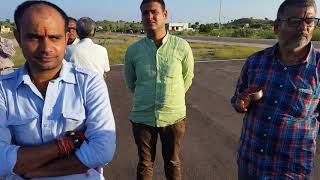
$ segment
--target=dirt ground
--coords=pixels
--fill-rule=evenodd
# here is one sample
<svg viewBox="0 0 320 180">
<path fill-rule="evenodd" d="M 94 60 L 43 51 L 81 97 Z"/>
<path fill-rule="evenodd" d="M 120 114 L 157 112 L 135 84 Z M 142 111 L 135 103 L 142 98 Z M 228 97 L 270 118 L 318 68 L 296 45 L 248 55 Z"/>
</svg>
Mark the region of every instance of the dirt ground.
<svg viewBox="0 0 320 180">
<path fill-rule="evenodd" d="M 187 129 L 181 153 L 183 176 L 183 180 L 233 180 L 237 179 L 236 153 L 242 124 L 242 115 L 235 113 L 231 107 L 230 102 L 230 98 L 233 93 L 235 84 L 244 61 L 217 61 L 215 62 L 206 62 L 196 63 L 195 68 L 195 78 L 192 86 L 187 95 Z M 115 180 L 126 180 L 135 179 L 136 166 L 137 162 L 137 151 L 132 134 L 131 126 L 128 117 L 131 107 L 132 97 L 129 91 L 125 88 L 123 76 L 123 66 L 113 66 L 107 81 L 113 110 L 116 122 L 117 138 L 117 148 L 115 156 L 109 167 L 105 168 L 105 175 L 106 179 Z M 165 180 L 160 145 L 158 144 L 157 156 L 154 169 L 154 180 Z M 319 152 L 317 152 L 316 166 L 313 173 L 313 180 L 320 179 L 319 170 Z"/>
</svg>

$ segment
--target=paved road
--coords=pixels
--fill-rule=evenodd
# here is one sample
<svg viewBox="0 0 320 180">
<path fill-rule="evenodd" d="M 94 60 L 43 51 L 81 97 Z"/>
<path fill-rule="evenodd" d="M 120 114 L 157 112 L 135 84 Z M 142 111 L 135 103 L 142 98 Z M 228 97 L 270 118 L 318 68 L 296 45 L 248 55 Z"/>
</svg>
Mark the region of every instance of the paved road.
<svg viewBox="0 0 320 180">
<path fill-rule="evenodd" d="M 222 44 L 231 45 L 248 46 L 265 48 L 270 46 L 276 43 L 278 41 L 274 39 L 259 39 L 239 38 L 222 37 L 204 36 L 180 36 L 183 38 L 189 41 L 190 42 L 201 42 L 205 43 Z M 313 45 L 317 48 L 320 48 L 320 42 L 318 41 L 313 41 Z"/>
<path fill-rule="evenodd" d="M 188 118 L 186 134 L 182 149 L 183 177 L 184 180 L 232 180 L 237 179 L 236 158 L 236 151 L 242 124 L 242 115 L 233 112 L 229 102 L 230 97 L 233 93 L 234 85 L 244 61 L 219 61 L 215 62 L 208 62 L 196 63 L 195 72 L 195 78 L 192 87 L 188 93 L 187 98 L 187 116 Z M 112 105 L 116 121 L 117 133 L 117 150 L 114 159 L 110 165 L 105 171 L 105 175 L 107 179 L 116 180 L 124 180 L 135 179 L 135 175 L 137 160 L 137 152 L 132 135 L 131 127 L 127 118 L 131 107 L 131 95 L 125 87 L 123 77 L 123 66 L 113 66 L 108 81 L 109 92 L 111 97 Z M 160 146 L 158 146 L 158 152 L 155 164 L 154 180 L 164 180 L 163 166 Z M 314 179 L 320 179 L 318 166 L 314 174 Z M 315 162 L 320 163 L 319 159 Z"/>
</svg>

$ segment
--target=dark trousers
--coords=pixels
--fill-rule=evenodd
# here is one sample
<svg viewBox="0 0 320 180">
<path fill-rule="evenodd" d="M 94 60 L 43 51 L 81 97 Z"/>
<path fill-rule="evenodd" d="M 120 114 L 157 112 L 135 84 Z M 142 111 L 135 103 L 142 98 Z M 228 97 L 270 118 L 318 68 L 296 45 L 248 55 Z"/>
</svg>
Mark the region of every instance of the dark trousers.
<svg viewBox="0 0 320 180">
<path fill-rule="evenodd" d="M 165 175 L 168 180 L 181 180 L 181 164 L 179 156 L 180 151 L 180 147 L 184 136 L 186 124 L 186 120 L 184 119 L 172 125 L 164 127 L 153 127 L 141 124 L 136 123 L 132 123 L 134 138 L 138 149 L 139 161 L 137 167 L 137 180 L 152 180 L 153 172 L 153 165 L 155 160 L 156 152 L 156 147 L 158 134 L 159 134 L 162 146 L 162 155 L 164 162 Z"/>
</svg>

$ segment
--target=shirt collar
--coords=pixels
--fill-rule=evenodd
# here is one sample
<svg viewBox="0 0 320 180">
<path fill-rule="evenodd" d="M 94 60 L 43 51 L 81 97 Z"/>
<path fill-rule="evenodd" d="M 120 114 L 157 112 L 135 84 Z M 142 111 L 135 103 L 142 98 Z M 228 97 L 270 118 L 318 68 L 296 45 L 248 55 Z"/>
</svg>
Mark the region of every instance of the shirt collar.
<svg viewBox="0 0 320 180">
<path fill-rule="evenodd" d="M 316 50 L 311 42 L 306 46 L 309 46 L 310 48 L 308 54 L 305 59 L 302 63 L 307 63 L 309 64 L 313 62 L 311 61 L 315 58 Z M 266 55 L 271 55 L 275 58 L 273 59 L 280 59 L 279 55 L 278 54 L 278 49 L 279 51 L 278 47 L 279 45 L 278 43 L 273 46 L 272 47 L 269 51 L 267 51 Z"/>
<path fill-rule="evenodd" d="M 168 41 L 169 33 L 170 32 L 166 31 L 166 34 L 162 40 L 162 45 L 160 47 Z M 154 44 L 155 45 L 154 41 L 148 37 L 146 37 L 147 41 L 150 43 Z"/>
<path fill-rule="evenodd" d="M 67 83 L 75 84 L 76 82 L 75 78 L 74 69 L 72 64 L 67 62 L 64 59 L 62 62 L 62 67 L 59 76 L 55 80 L 59 81 L 61 80 Z M 17 76 L 18 76 L 17 79 L 15 87 L 17 89 L 22 83 L 27 84 L 33 84 L 30 77 L 28 70 L 27 63 L 25 63 L 24 66 L 16 70 Z"/>
<path fill-rule="evenodd" d="M 88 38 L 84 38 L 80 40 L 79 43 L 87 42 L 91 42 L 92 43 L 93 42 L 92 39 Z"/>
</svg>

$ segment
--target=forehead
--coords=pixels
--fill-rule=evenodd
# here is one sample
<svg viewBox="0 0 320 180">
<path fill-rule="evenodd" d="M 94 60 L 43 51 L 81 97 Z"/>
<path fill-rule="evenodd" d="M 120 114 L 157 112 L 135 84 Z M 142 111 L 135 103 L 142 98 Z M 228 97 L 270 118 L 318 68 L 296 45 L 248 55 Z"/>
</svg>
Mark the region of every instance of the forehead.
<svg viewBox="0 0 320 180">
<path fill-rule="evenodd" d="M 145 11 L 156 10 L 162 10 L 162 7 L 160 3 L 158 2 L 148 2 L 150 3 L 146 3 L 141 6 L 141 12 Z"/>
<path fill-rule="evenodd" d="M 48 28 L 57 27 L 57 28 L 62 27 L 63 29 L 65 25 L 65 21 L 61 14 L 55 9 L 54 8 L 44 4 L 36 4 L 26 9 L 24 13 L 20 23 L 21 29 L 40 28 L 38 27 L 45 26 Z"/>
<path fill-rule="evenodd" d="M 304 16 L 311 17 L 315 17 L 316 13 L 316 12 L 315 8 L 310 6 L 308 7 L 304 7 L 290 6 L 292 7 L 288 7 L 284 12 L 283 15 L 287 17 L 306 17 Z"/>
<path fill-rule="evenodd" d="M 76 22 L 73 20 L 69 20 L 68 25 L 69 26 L 76 26 Z"/>
</svg>

